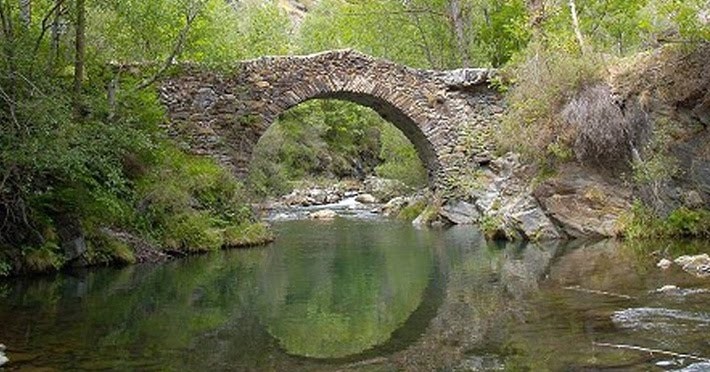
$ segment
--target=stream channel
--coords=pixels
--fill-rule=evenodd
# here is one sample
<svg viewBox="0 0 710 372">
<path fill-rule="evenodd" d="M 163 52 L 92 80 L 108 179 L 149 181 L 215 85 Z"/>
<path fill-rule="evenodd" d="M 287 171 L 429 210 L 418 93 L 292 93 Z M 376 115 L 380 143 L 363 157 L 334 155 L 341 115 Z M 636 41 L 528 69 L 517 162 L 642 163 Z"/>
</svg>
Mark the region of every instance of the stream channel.
<svg viewBox="0 0 710 372">
<path fill-rule="evenodd" d="M 418 229 L 406 223 L 385 219 L 345 202 L 339 206 L 341 216 L 328 222 L 280 217 L 272 223 L 278 239 L 266 247 L 223 251 L 159 264 L 143 264 L 119 268 L 100 268 L 0 281 L 0 341 L 8 346 L 6 370 L 272 370 L 276 371 L 349 370 L 378 371 L 405 370 L 710 370 L 710 279 L 697 278 L 675 267 L 661 271 L 650 252 L 667 249 L 663 244 L 639 249 L 613 241 L 535 244 L 487 242 L 474 227 L 459 226 L 446 229 Z M 694 245 L 693 250 L 710 251 L 709 244 Z"/>
</svg>

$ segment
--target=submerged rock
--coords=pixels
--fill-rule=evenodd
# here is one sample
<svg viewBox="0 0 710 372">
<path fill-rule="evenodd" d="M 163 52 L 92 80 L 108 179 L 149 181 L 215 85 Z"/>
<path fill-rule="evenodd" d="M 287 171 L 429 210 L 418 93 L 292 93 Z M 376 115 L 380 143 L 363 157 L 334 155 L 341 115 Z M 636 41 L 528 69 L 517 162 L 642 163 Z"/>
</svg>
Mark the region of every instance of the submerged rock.
<svg viewBox="0 0 710 372">
<path fill-rule="evenodd" d="M 9 358 L 6 357 L 5 353 L 6 347 L 4 344 L 0 344 L 0 367 L 1 367 L 7 363 L 9 362 Z"/>
<path fill-rule="evenodd" d="M 710 277 L 710 256 L 707 254 L 703 254 L 701 255 L 690 256 L 686 255 L 677 258 L 673 261 L 680 266 L 683 270 L 699 277 Z"/>
<path fill-rule="evenodd" d="M 337 217 L 337 213 L 332 210 L 326 209 L 324 210 L 316 211 L 309 214 L 309 218 L 311 219 L 324 220 L 331 220 Z"/>
<path fill-rule="evenodd" d="M 668 269 L 673 263 L 673 262 L 669 260 L 664 258 L 659 261 L 656 266 L 664 270 Z"/>
<path fill-rule="evenodd" d="M 673 371 L 682 372 L 703 372 L 710 371 L 710 362 L 701 362 L 697 363 L 694 363 L 686 367 L 681 369 L 675 370 Z"/>
</svg>

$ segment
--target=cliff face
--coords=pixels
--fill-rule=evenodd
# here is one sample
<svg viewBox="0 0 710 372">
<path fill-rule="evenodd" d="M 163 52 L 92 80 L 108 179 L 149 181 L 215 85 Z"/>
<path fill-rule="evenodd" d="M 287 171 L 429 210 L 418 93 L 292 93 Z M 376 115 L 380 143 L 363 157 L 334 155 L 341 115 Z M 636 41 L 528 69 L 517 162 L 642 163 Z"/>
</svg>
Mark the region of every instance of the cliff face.
<svg viewBox="0 0 710 372">
<path fill-rule="evenodd" d="M 643 120 L 644 141 L 640 143 L 634 171 L 637 195 L 662 216 L 679 207 L 696 208 L 710 208 L 710 64 L 710 46 L 705 45 L 691 51 L 680 47 L 665 47 L 636 57 L 619 66 L 611 75 L 610 86 L 617 102 L 626 112 L 635 111 L 641 113 Z"/>
</svg>

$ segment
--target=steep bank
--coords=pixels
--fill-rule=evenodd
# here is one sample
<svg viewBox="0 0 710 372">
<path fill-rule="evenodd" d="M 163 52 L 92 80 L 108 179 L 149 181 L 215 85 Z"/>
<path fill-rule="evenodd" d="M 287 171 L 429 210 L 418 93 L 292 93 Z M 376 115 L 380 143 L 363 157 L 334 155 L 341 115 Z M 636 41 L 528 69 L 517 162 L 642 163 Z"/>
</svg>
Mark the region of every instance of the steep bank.
<svg viewBox="0 0 710 372">
<path fill-rule="evenodd" d="M 479 166 L 475 178 L 476 187 L 444 203 L 438 218 L 458 223 L 479 223 L 490 237 L 513 239 L 587 238 L 636 234 L 640 224 L 644 234 L 680 236 L 708 236 L 710 232 L 710 131 L 710 68 L 705 61 L 710 60 L 710 46 L 703 44 L 694 49 L 668 46 L 613 63 L 608 72 L 582 83 L 556 107 L 550 119 L 555 125 L 530 130 L 519 125 L 520 132 L 528 131 L 528 135 L 507 148 L 533 147 L 529 143 L 551 138 L 551 142 L 543 143 L 537 156 L 509 152 Z M 452 211 L 465 215 L 456 221 L 450 217 Z M 508 119 L 518 102 L 509 103 Z"/>
</svg>

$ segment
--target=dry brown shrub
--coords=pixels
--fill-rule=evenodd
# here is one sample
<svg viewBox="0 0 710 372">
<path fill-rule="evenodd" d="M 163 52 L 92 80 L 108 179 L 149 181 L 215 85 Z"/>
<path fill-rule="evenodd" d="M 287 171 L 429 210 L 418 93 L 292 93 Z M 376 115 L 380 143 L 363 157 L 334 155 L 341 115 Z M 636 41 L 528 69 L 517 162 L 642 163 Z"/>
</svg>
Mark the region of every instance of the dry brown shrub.
<svg viewBox="0 0 710 372">
<path fill-rule="evenodd" d="M 597 84 L 584 89 L 565 106 L 561 113 L 562 118 L 576 130 L 576 137 L 574 141 L 573 148 L 576 159 L 581 163 L 609 168 L 627 168 L 631 160 L 633 149 L 637 149 L 646 127 L 646 121 L 645 114 L 635 105 L 628 107 L 617 105 L 612 97 L 610 87 L 605 84 Z"/>
</svg>

